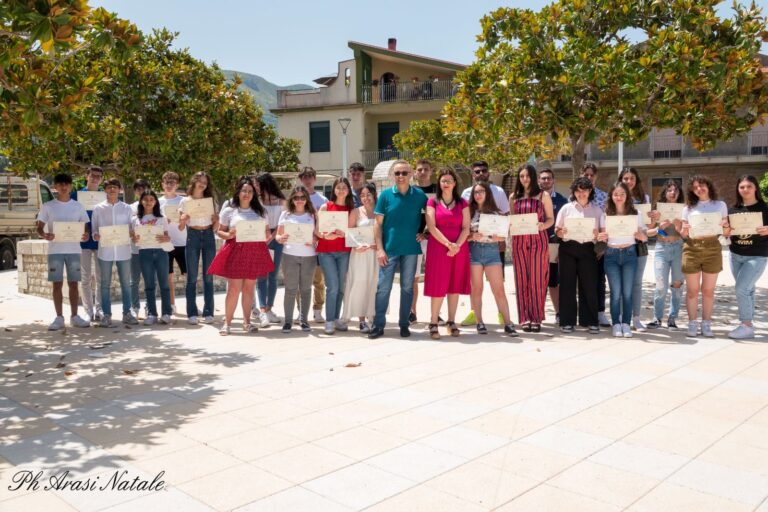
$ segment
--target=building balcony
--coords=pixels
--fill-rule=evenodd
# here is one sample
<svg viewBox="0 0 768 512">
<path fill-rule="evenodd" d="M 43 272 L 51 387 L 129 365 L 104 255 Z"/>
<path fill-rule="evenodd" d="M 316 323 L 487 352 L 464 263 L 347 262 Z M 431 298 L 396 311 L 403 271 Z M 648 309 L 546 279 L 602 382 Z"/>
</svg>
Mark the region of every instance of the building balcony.
<svg viewBox="0 0 768 512">
<path fill-rule="evenodd" d="M 456 92 L 456 87 L 451 80 L 428 80 L 424 81 L 408 81 L 396 82 L 374 85 L 362 85 L 362 104 L 381 104 L 418 101 L 447 100 L 454 96 Z"/>
<path fill-rule="evenodd" d="M 372 171 L 378 163 L 384 161 L 401 159 L 405 159 L 407 160 L 411 158 L 411 154 L 409 152 L 405 152 L 389 149 L 385 150 L 361 150 L 361 162 L 365 167 L 366 171 Z"/>
</svg>

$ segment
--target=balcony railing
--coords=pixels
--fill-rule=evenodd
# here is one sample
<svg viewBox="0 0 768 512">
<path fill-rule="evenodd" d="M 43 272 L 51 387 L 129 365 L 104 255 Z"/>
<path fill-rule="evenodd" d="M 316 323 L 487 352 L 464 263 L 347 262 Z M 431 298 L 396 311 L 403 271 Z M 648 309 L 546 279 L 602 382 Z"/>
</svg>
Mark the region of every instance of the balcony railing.
<svg viewBox="0 0 768 512">
<path fill-rule="evenodd" d="M 379 162 L 400 159 L 410 159 L 411 153 L 394 150 L 361 150 L 361 160 L 367 171 L 372 171 Z"/>
<path fill-rule="evenodd" d="M 362 85 L 362 104 L 376 104 L 398 102 L 441 100 L 450 99 L 457 92 L 452 80 L 428 80 L 424 81 L 396 82 L 375 85 Z"/>
</svg>

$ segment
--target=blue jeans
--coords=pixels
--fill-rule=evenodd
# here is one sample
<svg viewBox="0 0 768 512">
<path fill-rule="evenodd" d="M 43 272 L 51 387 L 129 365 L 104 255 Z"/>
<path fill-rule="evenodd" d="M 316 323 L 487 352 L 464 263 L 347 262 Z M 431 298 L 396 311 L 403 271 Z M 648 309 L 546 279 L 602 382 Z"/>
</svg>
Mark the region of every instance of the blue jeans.
<svg viewBox="0 0 768 512">
<path fill-rule="evenodd" d="M 638 258 L 635 246 L 631 246 L 622 249 L 607 247 L 604 257 L 604 266 L 610 289 L 610 311 L 612 324 L 630 324 L 632 319 L 632 301 L 635 276 Z"/>
<path fill-rule="evenodd" d="M 163 315 L 172 315 L 172 310 L 170 300 L 170 289 L 168 281 L 169 267 L 169 261 L 167 253 L 161 249 L 141 249 L 139 254 L 142 274 L 144 280 L 145 288 L 146 304 L 149 315 L 158 316 L 155 297 L 156 281 L 159 285 L 161 298 L 161 307 Z"/>
<path fill-rule="evenodd" d="M 388 256 L 388 264 L 379 268 L 378 280 L 375 303 L 375 315 L 373 323 L 373 328 L 384 329 L 386 322 L 386 314 L 389 304 L 394 277 L 398 264 L 400 269 L 400 295 L 399 324 L 400 328 L 409 326 L 409 318 L 413 296 L 413 285 L 418 254 L 408 255 Z"/>
<path fill-rule="evenodd" d="M 187 316 L 199 316 L 199 311 L 196 302 L 196 286 L 199 268 L 199 262 L 202 254 L 202 277 L 204 301 L 203 316 L 213 316 L 214 302 L 213 276 L 208 275 L 208 270 L 216 252 L 216 246 L 212 228 L 201 230 L 187 228 L 187 244 L 185 248 L 185 256 L 187 264 L 186 301 Z"/>
<path fill-rule="evenodd" d="M 132 253 L 131 258 L 131 277 L 130 281 L 131 297 L 131 307 L 137 311 L 140 307 L 139 281 L 142 274 L 142 267 L 140 261 L 140 255 Z"/>
<path fill-rule="evenodd" d="M 283 251 L 283 245 L 273 239 L 267 247 L 274 252 L 273 256 L 274 270 L 265 277 L 257 280 L 257 294 L 260 307 L 273 307 L 277 289 L 277 278 Z"/>
<path fill-rule="evenodd" d="M 349 261 L 350 253 L 345 251 L 338 252 L 318 253 L 318 259 L 325 280 L 326 296 L 326 322 L 338 320 L 340 316 Z"/>
<path fill-rule="evenodd" d="M 98 259 L 100 271 L 100 284 L 101 302 L 103 313 L 110 316 L 112 315 L 110 294 L 113 264 L 117 265 L 117 269 L 121 290 L 122 310 L 124 315 L 130 312 L 131 303 L 130 282 L 130 270 L 131 260 L 115 261 L 115 262 Z"/>
<path fill-rule="evenodd" d="M 637 257 L 636 271 L 633 283 L 632 302 L 632 315 L 636 317 L 640 316 L 642 304 L 642 288 L 644 272 L 648 257 L 647 255 Z"/>
<path fill-rule="evenodd" d="M 664 308 L 668 289 L 671 289 L 671 298 L 669 312 L 669 318 L 676 319 L 679 313 L 682 296 L 682 284 L 684 280 L 682 269 L 682 255 L 683 241 L 663 243 L 657 241 L 654 254 L 654 266 L 656 283 L 654 293 L 654 318 L 661 321 L 664 315 Z M 680 287 L 670 287 L 673 282 L 680 282 Z"/>
<path fill-rule="evenodd" d="M 768 261 L 768 257 L 754 256 L 743 256 L 731 252 L 730 257 L 731 269 L 735 279 L 735 287 L 739 313 L 739 320 L 742 322 L 751 322 L 754 316 L 755 306 L 754 295 L 756 282 L 762 275 Z"/>
</svg>

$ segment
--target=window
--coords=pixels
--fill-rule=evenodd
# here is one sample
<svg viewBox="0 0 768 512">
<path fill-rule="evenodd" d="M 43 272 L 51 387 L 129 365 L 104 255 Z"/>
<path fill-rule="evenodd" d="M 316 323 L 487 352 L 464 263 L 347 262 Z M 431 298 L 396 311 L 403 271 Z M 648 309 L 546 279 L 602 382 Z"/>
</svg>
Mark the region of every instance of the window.
<svg viewBox="0 0 768 512">
<path fill-rule="evenodd" d="M 53 200 L 53 196 L 51 192 L 47 186 L 41 185 L 40 186 L 41 197 L 42 203 L 45 203 L 52 200 Z"/>
<path fill-rule="evenodd" d="M 768 146 L 752 146 L 751 149 L 751 155 L 768 155 Z"/>
<path fill-rule="evenodd" d="M 351 82 L 351 69 L 349 68 L 345 68 L 345 74 L 344 72 L 345 80 L 345 86 L 348 87 L 350 86 Z"/>
<path fill-rule="evenodd" d="M 310 152 L 314 153 L 317 152 L 330 152 L 330 121 L 322 121 L 318 122 L 310 122 L 309 126 Z"/>
<path fill-rule="evenodd" d="M 27 203 L 29 199 L 28 190 L 25 184 L 10 184 L 11 196 L 11 204 L 23 204 Z M 8 204 L 9 198 L 9 186 L 7 185 L 0 185 L 0 204 Z"/>
<path fill-rule="evenodd" d="M 681 150 L 663 150 L 659 151 L 654 151 L 654 159 L 677 158 L 681 158 Z"/>
</svg>

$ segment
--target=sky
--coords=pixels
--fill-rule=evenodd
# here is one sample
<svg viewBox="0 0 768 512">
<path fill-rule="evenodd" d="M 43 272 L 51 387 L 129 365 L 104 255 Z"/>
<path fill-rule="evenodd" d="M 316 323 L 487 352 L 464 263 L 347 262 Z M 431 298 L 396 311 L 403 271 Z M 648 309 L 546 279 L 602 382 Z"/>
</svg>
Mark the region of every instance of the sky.
<svg viewBox="0 0 768 512">
<path fill-rule="evenodd" d="M 337 61 L 353 58 L 347 44 L 350 40 L 386 47 L 388 37 L 396 37 L 398 50 L 464 64 L 472 63 L 478 45 L 476 37 L 481 31 L 480 20 L 484 15 L 502 6 L 538 9 L 549 2 L 542 0 L 532 0 L 505 2 L 486 0 L 390 0 L 384 3 L 359 0 L 268 0 L 90 0 L 91 7 L 102 7 L 132 21 L 142 31 L 163 27 L 179 33 L 176 46 L 188 48 L 193 56 L 208 63 L 217 62 L 221 68 L 259 75 L 278 85 L 311 84 L 313 79 L 337 72 Z M 768 13 L 768 0 L 761 0 L 756 3 Z M 729 2 L 722 2 L 720 14 L 727 15 Z M 768 45 L 763 44 L 763 52 L 768 51 Z"/>
</svg>

